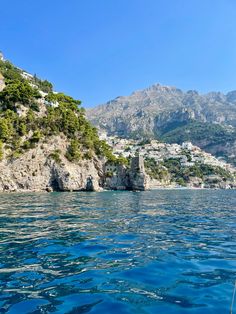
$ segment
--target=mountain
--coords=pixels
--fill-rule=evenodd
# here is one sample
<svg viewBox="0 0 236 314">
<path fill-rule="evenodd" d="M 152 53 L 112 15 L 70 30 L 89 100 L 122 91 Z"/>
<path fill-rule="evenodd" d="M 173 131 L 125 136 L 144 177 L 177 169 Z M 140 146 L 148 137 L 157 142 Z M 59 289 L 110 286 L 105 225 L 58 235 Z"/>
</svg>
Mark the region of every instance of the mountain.
<svg viewBox="0 0 236 314">
<path fill-rule="evenodd" d="M 217 156 L 222 156 L 228 161 L 235 163 L 236 153 L 236 91 L 232 91 L 226 94 L 218 92 L 212 92 L 202 95 L 196 91 L 192 90 L 185 92 L 177 88 L 156 84 L 148 88 L 133 93 L 129 96 L 120 96 L 104 104 L 89 110 L 87 116 L 94 125 L 105 130 L 109 135 L 116 135 L 125 138 L 147 139 L 148 138 L 162 140 L 171 143 L 181 143 L 185 141 L 189 141 L 207 151 Z"/>
</svg>

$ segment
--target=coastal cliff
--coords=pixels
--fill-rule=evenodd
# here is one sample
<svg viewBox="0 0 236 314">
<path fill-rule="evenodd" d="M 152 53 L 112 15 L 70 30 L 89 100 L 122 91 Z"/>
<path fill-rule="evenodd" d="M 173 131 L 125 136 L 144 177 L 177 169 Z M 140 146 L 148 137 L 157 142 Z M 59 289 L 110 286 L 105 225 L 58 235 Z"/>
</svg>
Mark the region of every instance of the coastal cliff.
<svg viewBox="0 0 236 314">
<path fill-rule="evenodd" d="M 0 163 L 0 192 L 16 192 L 39 191 L 100 191 L 104 189 L 123 190 L 144 190 L 148 188 L 147 181 L 147 176 L 144 170 L 139 171 L 132 168 L 127 168 L 118 164 L 119 171 L 112 177 L 106 175 L 105 159 L 95 156 L 89 160 L 81 160 L 77 162 L 71 162 L 65 157 L 68 147 L 68 143 L 65 137 L 58 136 L 54 136 L 46 142 L 38 143 L 36 147 L 29 150 L 17 158 L 4 158 Z M 60 152 L 55 156 L 55 151 Z"/>
<path fill-rule="evenodd" d="M 81 102 L 63 93 L 55 92 L 51 83 L 40 79 L 22 70 L 5 60 L 0 60 L 0 192 L 25 191 L 98 191 L 104 188 L 111 189 L 146 189 L 146 183 L 141 180 L 137 185 L 136 183 L 141 174 L 134 174 L 133 170 L 129 168 L 127 158 L 113 156 L 111 147 L 104 141 L 100 140 L 96 128 L 89 123 L 85 116 L 85 110 L 80 106 Z M 106 167 L 110 163 L 123 170 L 114 177 L 107 176 Z"/>
<path fill-rule="evenodd" d="M 101 161 L 95 157 L 90 160 L 82 160 L 78 162 L 70 162 L 65 156 L 68 145 L 66 139 L 59 136 L 56 136 L 49 139 L 47 143 L 39 143 L 36 147 L 29 150 L 17 158 L 3 159 L 0 163 L 0 191 L 66 191 L 89 190 L 99 190 L 99 185 L 101 173 L 100 169 L 102 169 Z M 88 185 L 91 177 L 93 182 L 92 188 Z M 59 156 L 55 159 L 55 151 L 60 151 Z"/>
<path fill-rule="evenodd" d="M 105 142 L 100 140 L 96 129 L 86 120 L 85 111 L 80 105 L 80 101 L 62 93 L 55 92 L 51 83 L 20 69 L 8 61 L 1 59 L 0 64 L 0 191 L 51 191 L 55 190 L 64 191 L 91 190 L 99 190 L 102 185 L 103 173 L 103 163 L 109 160 L 120 163 L 123 161 L 112 155 L 111 148 Z"/>
</svg>

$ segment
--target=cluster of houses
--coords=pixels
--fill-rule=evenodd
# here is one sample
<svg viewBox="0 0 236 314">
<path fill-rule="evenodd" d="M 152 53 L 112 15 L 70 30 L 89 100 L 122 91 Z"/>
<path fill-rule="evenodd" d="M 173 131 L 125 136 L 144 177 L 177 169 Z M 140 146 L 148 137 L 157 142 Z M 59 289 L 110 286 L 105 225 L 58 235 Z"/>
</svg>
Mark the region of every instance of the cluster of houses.
<svg viewBox="0 0 236 314">
<path fill-rule="evenodd" d="M 105 132 L 100 131 L 99 135 L 102 139 L 106 140 L 109 145 L 113 148 L 113 152 L 115 156 L 133 157 L 139 155 L 145 159 L 149 158 L 153 158 L 157 163 L 161 162 L 167 159 L 178 159 L 180 162 L 182 167 L 189 167 L 194 165 L 197 163 L 206 164 L 218 167 L 220 167 L 229 171 L 234 172 L 235 170 L 231 165 L 227 163 L 223 160 L 217 158 L 195 146 L 190 142 L 185 142 L 181 145 L 177 144 L 169 144 L 160 142 L 156 140 L 152 140 L 147 143 L 143 143 L 139 141 L 131 139 L 125 139 L 119 138 L 115 136 L 107 136 Z"/>
</svg>

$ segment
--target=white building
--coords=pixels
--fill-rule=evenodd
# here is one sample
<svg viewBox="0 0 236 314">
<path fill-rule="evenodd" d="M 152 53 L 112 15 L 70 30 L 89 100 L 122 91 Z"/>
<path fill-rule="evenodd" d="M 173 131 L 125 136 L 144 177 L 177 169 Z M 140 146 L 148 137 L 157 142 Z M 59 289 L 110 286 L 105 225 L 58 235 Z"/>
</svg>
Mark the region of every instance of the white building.
<svg viewBox="0 0 236 314">
<path fill-rule="evenodd" d="M 184 142 L 183 141 L 182 146 L 183 149 L 192 150 L 193 146 L 191 142 Z"/>
<path fill-rule="evenodd" d="M 3 61 L 4 61 L 4 56 L 2 52 L 0 50 L 0 60 Z"/>
<path fill-rule="evenodd" d="M 107 133 L 104 131 L 99 130 L 98 133 L 99 139 L 102 140 L 106 140 L 107 138 Z"/>
<path fill-rule="evenodd" d="M 5 84 L 3 75 L 0 73 L 0 91 L 1 91 L 5 88 Z"/>
<path fill-rule="evenodd" d="M 53 101 L 49 101 L 45 100 L 44 103 L 45 105 L 50 106 L 54 108 L 60 107 L 59 106 L 59 102 L 58 101 L 54 101 L 53 103 Z"/>
<path fill-rule="evenodd" d="M 31 80 L 33 79 L 33 75 L 29 73 L 25 72 L 22 72 L 21 75 L 24 79 Z"/>
</svg>

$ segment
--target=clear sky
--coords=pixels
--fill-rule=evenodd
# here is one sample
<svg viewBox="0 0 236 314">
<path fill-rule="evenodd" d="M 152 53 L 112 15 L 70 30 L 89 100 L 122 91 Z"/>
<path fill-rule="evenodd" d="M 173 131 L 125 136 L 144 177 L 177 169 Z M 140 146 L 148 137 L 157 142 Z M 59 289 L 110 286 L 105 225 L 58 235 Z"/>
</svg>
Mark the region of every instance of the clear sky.
<svg viewBox="0 0 236 314">
<path fill-rule="evenodd" d="M 173 85 L 184 90 L 196 89 L 203 93 L 212 90 L 228 91 L 236 88 L 236 0 L 230 0 L 50 0 L 0 0 L 1 8 L 0 47 L 7 59 L 32 73 L 36 73 L 39 77 L 46 78 L 54 84 L 56 90 L 62 91 L 82 100 L 85 107 L 92 106 L 102 103 L 121 95 L 126 95 L 135 90 L 147 87 L 157 82 L 166 85 Z"/>
</svg>

